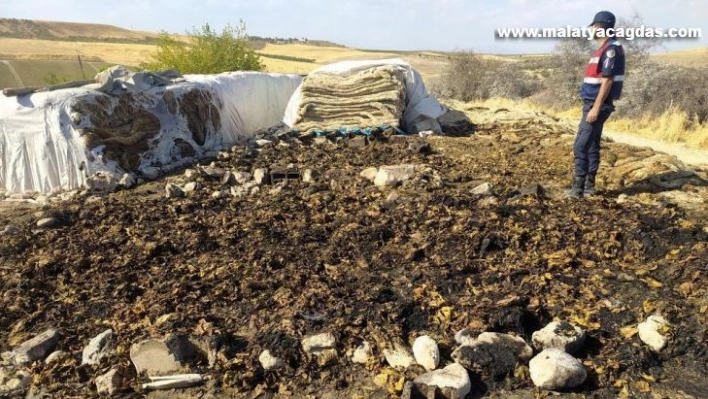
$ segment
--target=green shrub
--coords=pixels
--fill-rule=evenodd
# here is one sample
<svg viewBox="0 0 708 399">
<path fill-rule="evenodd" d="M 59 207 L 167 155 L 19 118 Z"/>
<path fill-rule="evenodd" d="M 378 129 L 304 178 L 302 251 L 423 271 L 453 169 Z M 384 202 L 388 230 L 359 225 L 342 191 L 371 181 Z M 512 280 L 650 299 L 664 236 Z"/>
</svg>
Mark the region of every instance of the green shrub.
<svg viewBox="0 0 708 399">
<path fill-rule="evenodd" d="M 249 70 L 254 71 L 260 71 L 264 69 L 259 56 L 248 43 L 243 22 L 237 27 L 227 25 L 220 34 L 213 30 L 208 23 L 187 33 L 187 39 L 180 36 L 162 32 L 157 39 L 157 51 L 151 55 L 151 61 L 141 64 L 141 68 L 154 71 L 169 69 L 174 69 L 183 74 L 216 74 L 225 72 Z"/>
</svg>

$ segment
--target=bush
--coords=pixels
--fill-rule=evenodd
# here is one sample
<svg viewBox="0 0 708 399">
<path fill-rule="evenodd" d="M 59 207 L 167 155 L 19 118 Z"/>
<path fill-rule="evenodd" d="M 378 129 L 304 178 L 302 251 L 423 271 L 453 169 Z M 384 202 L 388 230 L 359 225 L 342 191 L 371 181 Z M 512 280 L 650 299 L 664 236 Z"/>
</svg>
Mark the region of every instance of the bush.
<svg viewBox="0 0 708 399">
<path fill-rule="evenodd" d="M 243 21 L 237 29 L 228 24 L 219 35 L 207 24 L 198 29 L 196 28 L 187 33 L 187 39 L 164 32 L 160 34 L 157 40 L 157 51 L 151 55 L 151 60 L 141 65 L 143 69 L 156 71 L 157 70 L 174 69 L 183 74 L 216 74 L 224 72 L 247 70 L 259 71 L 264 69 L 259 56 L 248 43 Z"/>
<path fill-rule="evenodd" d="M 462 101 L 482 100 L 494 97 L 499 97 L 516 99 L 525 98 L 535 93 L 541 86 L 539 80 L 533 76 L 532 72 L 525 69 L 526 63 L 491 60 L 486 60 L 479 55 L 471 51 L 464 51 L 451 55 L 447 66 L 441 76 L 432 80 L 429 85 L 430 90 L 438 97 L 455 99 Z"/>
</svg>

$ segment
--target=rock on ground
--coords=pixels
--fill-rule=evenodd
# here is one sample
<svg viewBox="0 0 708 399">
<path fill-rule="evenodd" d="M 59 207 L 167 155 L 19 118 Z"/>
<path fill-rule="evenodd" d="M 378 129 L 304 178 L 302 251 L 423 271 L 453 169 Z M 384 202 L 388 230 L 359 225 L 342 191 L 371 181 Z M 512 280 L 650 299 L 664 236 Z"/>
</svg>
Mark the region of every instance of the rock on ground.
<svg viewBox="0 0 708 399">
<path fill-rule="evenodd" d="M 336 349 L 336 337 L 331 333 L 324 333 L 304 338 L 301 343 L 304 351 L 309 355 L 313 355 L 317 356 L 321 355 L 325 352 L 330 351 Z"/>
<path fill-rule="evenodd" d="M 485 379 L 495 379 L 504 377 L 515 370 L 518 362 L 518 358 L 513 350 L 501 344 L 493 344 L 486 342 L 480 342 L 473 345 L 464 345 L 458 348 L 453 352 L 452 357 L 456 362 L 465 367 L 480 374 Z"/>
<path fill-rule="evenodd" d="M 59 337 L 58 331 L 54 329 L 50 329 L 21 344 L 10 353 L 10 362 L 17 364 L 28 364 L 38 360 L 43 360 L 52 352 L 58 343 Z"/>
<path fill-rule="evenodd" d="M 456 341 L 462 346 L 473 346 L 487 344 L 503 347 L 515 355 L 519 360 L 526 361 L 530 360 L 533 355 L 533 349 L 520 337 L 508 334 L 489 332 L 485 332 L 481 334 L 476 338 L 472 338 L 464 329 L 456 334 Z"/>
<path fill-rule="evenodd" d="M 373 355 L 372 349 L 370 344 L 367 340 L 355 349 L 351 357 L 353 363 L 364 364 L 368 364 L 371 359 Z"/>
<path fill-rule="evenodd" d="M 415 364 L 415 360 L 411 353 L 410 349 L 407 348 L 400 344 L 396 344 L 392 349 L 384 349 L 383 354 L 388 364 L 392 367 L 396 368 L 400 367 L 405 369 Z"/>
<path fill-rule="evenodd" d="M 177 198 L 184 197 L 185 193 L 183 189 L 177 185 L 172 183 L 168 183 L 165 188 L 166 194 L 166 198 Z"/>
<path fill-rule="evenodd" d="M 124 371 L 120 368 L 114 368 L 106 373 L 96 378 L 95 383 L 98 395 L 112 395 L 122 388 L 124 376 L 123 378 Z"/>
<path fill-rule="evenodd" d="M 441 389 L 445 398 L 450 399 L 463 399 L 468 395 L 471 390 L 471 382 L 467 370 L 459 364 L 454 363 L 441 370 L 436 370 L 420 376 L 415 379 L 414 383 L 420 392 L 427 392 L 426 387 L 434 386 Z M 449 394 L 445 395 L 446 391 Z"/>
<path fill-rule="evenodd" d="M 106 356 L 112 348 L 114 341 L 114 334 L 112 330 L 108 329 L 91 340 L 88 345 L 84 349 L 82 355 L 82 365 L 87 364 L 97 364 L 100 360 L 102 358 Z"/>
<path fill-rule="evenodd" d="M 118 183 L 119 185 L 120 186 L 124 188 L 129 189 L 135 186 L 136 185 L 136 181 L 133 175 L 127 173 L 122 176 L 122 177 Z"/>
<path fill-rule="evenodd" d="M 37 223 L 37 227 L 42 228 L 47 228 L 47 229 L 56 227 L 59 225 L 59 221 L 55 218 L 51 217 L 47 218 L 40 219 Z"/>
<path fill-rule="evenodd" d="M 552 322 L 542 329 L 533 333 L 532 338 L 533 345 L 540 351 L 553 348 L 560 349 L 572 354 L 577 353 L 582 347 L 586 338 L 586 333 L 583 329 L 566 322 Z"/>
<path fill-rule="evenodd" d="M 586 369 L 580 361 L 564 351 L 560 349 L 553 348 L 545 350 L 532 359 L 529 364 L 530 374 L 532 380 L 535 385 L 540 388 L 550 390 L 556 390 L 574 388 L 584 383 L 587 376 Z"/>
<path fill-rule="evenodd" d="M 493 186 L 489 183 L 484 183 L 474 188 L 471 193 L 475 195 L 486 195 L 484 196 L 492 195 L 494 194 L 493 190 Z"/>
<path fill-rule="evenodd" d="M 373 167 L 363 170 L 360 174 L 360 176 L 372 182 L 374 182 L 378 172 L 378 168 L 374 167 Z"/>
<path fill-rule="evenodd" d="M 18 370 L 8 367 L 0 367 L 0 397 L 21 397 L 30 386 L 32 382 L 32 376 L 27 370 Z"/>
<path fill-rule="evenodd" d="M 666 346 L 668 342 L 667 332 L 670 328 L 669 322 L 663 317 L 659 315 L 652 315 L 645 321 L 639 324 L 637 328 L 640 340 L 643 342 L 656 352 L 662 351 Z"/>
<path fill-rule="evenodd" d="M 379 187 L 391 187 L 408 180 L 413 177 L 418 168 L 416 165 L 393 165 L 391 166 L 383 166 L 379 168 L 374 180 L 374 184 Z"/>
<path fill-rule="evenodd" d="M 421 336 L 416 339 L 413 346 L 413 351 L 414 357 L 417 363 L 429 371 L 437 368 L 440 362 L 440 355 L 438 346 L 435 340 L 428 336 Z"/>
<path fill-rule="evenodd" d="M 179 353 L 180 349 L 179 345 L 169 345 L 165 341 L 157 340 L 147 340 L 133 345 L 130 350 L 130 357 L 135 367 L 138 374 L 145 372 L 150 376 L 157 375 L 163 375 L 169 373 L 173 373 L 182 370 L 182 364 L 180 360 L 185 357 L 183 353 Z"/>
<path fill-rule="evenodd" d="M 279 358 L 275 356 L 268 350 L 264 350 L 259 356 L 259 361 L 264 369 L 264 370 L 268 371 L 272 370 L 276 370 L 284 367 L 284 362 Z"/>
</svg>

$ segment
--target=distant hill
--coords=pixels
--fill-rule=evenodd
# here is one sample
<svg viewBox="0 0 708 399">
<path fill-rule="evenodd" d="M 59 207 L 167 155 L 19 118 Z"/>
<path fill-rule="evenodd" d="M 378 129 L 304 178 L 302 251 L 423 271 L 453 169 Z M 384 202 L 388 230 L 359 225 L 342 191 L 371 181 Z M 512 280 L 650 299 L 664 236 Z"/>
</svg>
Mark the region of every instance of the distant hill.
<svg viewBox="0 0 708 399">
<path fill-rule="evenodd" d="M 97 42 L 134 43 L 150 44 L 155 42 L 157 34 L 130 30 L 110 25 L 66 22 L 46 21 L 0 18 L 0 38 L 32 39 L 66 41 Z"/>
</svg>

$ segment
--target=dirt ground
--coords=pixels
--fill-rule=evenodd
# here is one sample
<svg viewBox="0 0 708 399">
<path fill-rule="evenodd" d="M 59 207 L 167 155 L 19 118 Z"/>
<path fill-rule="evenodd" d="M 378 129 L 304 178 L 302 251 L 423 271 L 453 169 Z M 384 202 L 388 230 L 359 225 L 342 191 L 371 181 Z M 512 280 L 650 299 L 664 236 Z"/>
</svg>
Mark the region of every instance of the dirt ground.
<svg viewBox="0 0 708 399">
<path fill-rule="evenodd" d="M 257 194 L 213 199 L 222 182 L 200 176 L 201 189 L 183 198 L 165 198 L 165 181 L 186 182 L 182 174 L 105 196 L 83 196 L 41 209 L 28 207 L 0 213 L 0 225 L 14 224 L 19 234 L 0 236 L 1 303 L 0 352 L 51 326 L 62 332 L 59 348 L 74 355 L 68 360 L 49 366 L 36 362 L 32 367 L 34 397 L 96 397 L 92 380 L 115 364 L 129 365 L 128 350 L 132 343 L 170 333 L 218 337 L 226 351 L 211 368 L 202 361 L 191 367 L 210 376 L 203 388 L 148 394 L 139 391 L 142 379 L 130 379 L 121 397 L 277 398 L 398 398 L 396 386 L 376 387 L 373 377 L 387 369 L 380 350 L 396 341 L 410 342 L 425 333 L 439 341 L 444 364 L 451 362 L 455 333 L 461 329 L 515 333 L 529 341 L 532 333 L 554 319 L 568 320 L 588 330 L 589 340 L 580 356 L 590 377 L 580 388 L 557 396 L 569 398 L 708 398 L 708 321 L 706 200 L 705 171 L 699 171 L 670 196 L 639 179 L 635 168 L 619 177 L 625 146 L 606 142 L 603 157 L 615 157 L 603 165 L 600 196 L 573 201 L 562 197 L 570 176 L 572 133 L 545 120 L 531 118 L 527 120 L 484 122 L 455 136 L 397 141 L 383 137 L 359 148 L 352 140 L 302 145 L 294 138 L 285 146 L 267 147 L 257 153 L 245 147 L 236 148 L 230 160 L 216 161 L 215 167 L 252 173 L 255 168 L 313 169 L 316 182 L 291 181 L 283 187 L 264 186 Z M 521 364 L 517 372 L 499 380 L 473 373 L 474 397 L 511 398 L 556 397 L 535 389 Z M 627 330 L 659 310 L 673 323 L 669 347 L 658 355 Z M 399 164 L 425 165 L 418 175 L 394 189 L 379 189 L 358 174 L 367 167 Z M 117 351 L 97 366 L 79 366 L 81 350 L 92 337 L 110 327 L 118 334 Z M 306 357 L 298 345 L 301 337 L 331 331 L 337 338 L 337 356 L 323 365 Z M 375 343 L 377 361 L 367 366 L 353 365 L 345 353 L 365 340 Z M 257 359 L 263 348 L 286 360 L 287 368 L 278 372 L 264 372 Z M 36 219 L 50 215 L 60 221 L 59 228 L 38 230 Z M 471 190 L 484 181 L 493 184 L 494 196 L 472 195 Z M 425 371 L 415 366 L 400 375 L 409 380 Z M 670 198 L 692 199 L 680 204 Z"/>
</svg>

